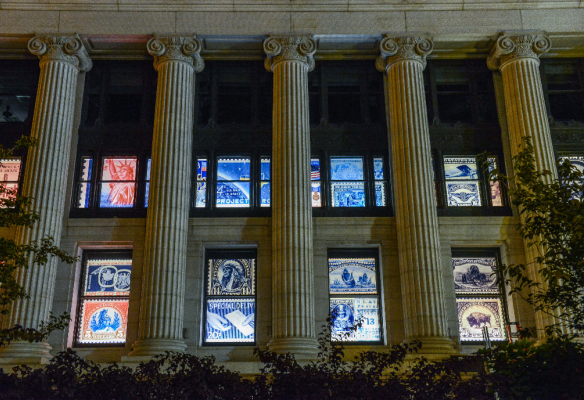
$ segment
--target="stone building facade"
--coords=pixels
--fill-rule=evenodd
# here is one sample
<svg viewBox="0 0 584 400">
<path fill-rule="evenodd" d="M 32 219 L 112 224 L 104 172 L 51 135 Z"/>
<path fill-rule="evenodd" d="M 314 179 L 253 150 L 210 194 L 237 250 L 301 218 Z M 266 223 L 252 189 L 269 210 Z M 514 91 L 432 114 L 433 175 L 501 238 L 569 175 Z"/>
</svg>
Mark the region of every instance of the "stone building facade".
<svg viewBox="0 0 584 400">
<path fill-rule="evenodd" d="M 32 266 L 19 277 L 32 297 L 15 303 L 4 324 L 36 325 L 50 313 L 72 313 L 69 331 L 54 333 L 45 344 L 14 343 L 0 350 L 0 363 L 45 363 L 55 352 L 71 347 L 90 360 L 135 363 L 167 350 L 214 356 L 230 368 L 254 372 L 253 346 L 292 353 L 305 360 L 315 357 L 319 330 L 334 307 L 364 300 L 374 305 L 375 335 L 351 342 L 349 352 L 420 339 L 423 353 L 435 357 L 471 351 L 482 343 L 461 336 L 463 322 L 476 330 L 488 325 L 491 334 L 505 340 L 509 321 L 541 328 L 548 322 L 515 297 L 494 291 L 498 308 L 488 320 L 471 322 L 460 310 L 487 299 L 481 291 L 460 289 L 457 266 L 488 259 L 508 264 L 533 260 L 516 229 L 519 218 L 504 195 L 486 181 L 487 168 L 477 164 L 476 155 L 488 150 L 502 169 L 512 174 L 511 160 L 526 133 L 533 138 L 538 168 L 554 171 L 557 156 L 584 157 L 584 1 L 333 1 L 127 2 L 0 2 L 0 98 L 9 104 L 22 77 L 35 81 L 27 114 L 19 121 L 8 108 L 0 125 L 0 141 L 6 145 L 21 132 L 39 138 L 39 145 L 21 156 L 23 170 L 17 180 L 21 194 L 33 197 L 41 219 L 33 228 L 1 232 L 23 244 L 48 235 L 80 261 L 72 266 L 52 260 L 42 268 Z M 124 333 L 108 341 L 84 340 L 92 300 L 88 277 L 94 272 L 105 282 L 125 280 L 124 274 L 108 279 L 108 269 L 89 269 L 92 259 L 131 259 L 131 289 L 109 293 L 104 283 L 99 300 L 118 302 Z M 342 278 L 349 289 L 334 291 L 333 263 L 346 259 L 373 260 L 374 291 L 358 291 L 353 280 Z M 242 334 L 222 342 L 210 340 L 228 322 L 211 315 L 210 305 L 228 304 L 228 290 L 254 309 L 227 318 Z M 221 283 L 229 258 L 253 262 L 248 291 L 236 291 L 238 283 Z M 237 155 L 252 168 L 241 184 L 221 176 L 220 165 Z M 244 207 L 220 206 L 218 188 L 253 187 Z M 343 207 L 339 186 L 358 180 L 356 207 Z M 335 178 L 334 169 L 353 160 L 359 162 L 361 178 Z M 104 207 L 100 195 L 109 199 L 126 197 L 131 191 L 130 207 Z M 470 183 L 479 193 L 474 204 L 468 191 L 452 203 L 450 194 Z M 449 162 L 463 170 L 474 159 L 474 175 L 449 176 Z M 480 286 L 488 278 L 468 269 L 465 276 Z M 131 178 L 114 178 L 131 163 L 134 169 Z M 223 292 L 211 291 L 216 272 Z M 102 332 L 120 331 L 110 320 Z M 84 176 L 86 162 L 98 171 Z M 264 184 L 271 186 L 271 195 L 262 195 Z M 315 186 L 323 202 L 314 204 Z M 113 187 L 115 180 L 126 180 L 126 186 Z M 269 172 L 261 176 L 264 161 Z"/>
</svg>

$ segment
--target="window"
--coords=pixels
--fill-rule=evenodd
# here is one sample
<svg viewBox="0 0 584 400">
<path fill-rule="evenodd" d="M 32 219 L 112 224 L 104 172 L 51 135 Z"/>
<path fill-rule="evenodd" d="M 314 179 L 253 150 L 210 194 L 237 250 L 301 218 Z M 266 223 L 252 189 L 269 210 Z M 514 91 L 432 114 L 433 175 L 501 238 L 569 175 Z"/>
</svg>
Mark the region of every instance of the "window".
<svg viewBox="0 0 584 400">
<path fill-rule="evenodd" d="M 327 170 L 329 174 L 322 176 L 320 158 L 314 156 L 311 160 L 312 200 L 313 207 L 341 208 L 365 208 L 386 207 L 388 203 L 387 198 L 387 183 L 384 172 L 385 165 L 383 156 L 329 156 Z M 321 185 L 322 181 L 327 182 L 324 192 Z M 326 197 L 323 202 L 323 193 Z"/>
<path fill-rule="evenodd" d="M 153 123 L 156 87 L 156 74 L 150 62 L 119 61 L 96 61 L 93 68 L 87 74 L 77 153 L 76 180 L 72 195 L 71 217 L 145 217 L 148 204 Z"/>
<path fill-rule="evenodd" d="M 464 123 L 479 124 L 497 122 L 496 104 L 492 76 L 484 60 L 469 60 L 457 61 L 429 61 L 425 73 L 428 114 L 430 124 L 451 123 Z"/>
<path fill-rule="evenodd" d="M 20 180 L 21 161 L 18 157 L 13 159 L 0 159 L 0 198 L 7 199 L 13 198 L 17 194 Z"/>
<path fill-rule="evenodd" d="M 575 121 L 584 122 L 584 64 L 582 60 L 572 59 L 542 59 L 541 65 L 543 86 L 546 97 L 546 101 L 552 125 L 554 121 Z"/>
<path fill-rule="evenodd" d="M 204 71 L 197 76 L 196 116 L 195 120 L 193 148 L 195 152 L 193 169 L 194 173 L 191 212 L 192 217 L 270 216 L 271 192 L 270 175 L 272 132 L 272 83 L 273 75 L 265 70 L 263 63 L 254 61 L 216 62 L 207 62 Z"/>
<path fill-rule="evenodd" d="M 80 347 L 111 346 L 125 346 L 127 334 L 129 298 L 131 284 L 132 262 L 132 251 L 86 251 L 83 258 L 76 323 L 75 345 Z"/>
<path fill-rule="evenodd" d="M 325 61 L 317 62 L 315 70 L 309 74 L 309 94 L 312 156 L 311 163 L 311 180 L 313 216 L 386 216 L 391 215 L 389 188 L 387 172 L 388 151 L 387 130 L 384 102 L 383 76 L 367 61 Z"/>
<path fill-rule="evenodd" d="M 444 189 L 445 199 L 439 199 L 445 202 L 447 207 L 465 207 L 472 206 L 477 207 L 486 206 L 499 207 L 503 206 L 503 200 L 501 193 L 499 182 L 488 182 L 488 173 L 498 167 L 498 162 L 496 157 L 488 157 L 488 169 L 478 163 L 476 156 L 458 157 L 443 156 Z M 436 190 L 436 194 L 440 191 Z"/>
<path fill-rule="evenodd" d="M 497 250 L 452 250 L 452 263 L 461 343 L 483 342 L 483 328 L 487 328 L 488 334 L 491 341 L 502 341 L 507 340 L 506 326 L 508 319 L 507 304 L 505 294 L 501 292 L 496 282 L 496 273 L 499 262 L 499 255 Z"/>
<path fill-rule="evenodd" d="M 234 209 L 247 209 L 251 212 L 257 212 L 261 208 L 269 208 L 271 203 L 270 178 L 270 157 L 266 156 L 253 155 L 249 156 L 218 156 L 213 159 L 213 163 L 205 156 L 197 157 L 197 178 L 195 192 L 195 207 L 199 212 L 207 210 L 211 215 L 222 216 L 233 215 Z M 211 178 L 215 181 L 213 185 L 207 185 L 208 173 L 208 168 L 212 168 Z"/>
<path fill-rule="evenodd" d="M 488 69 L 484 60 L 441 60 L 429 61 L 425 78 L 433 162 L 436 201 L 438 216 L 511 215 L 511 211 L 503 189 L 497 182 L 489 182 L 488 178 L 489 172 L 496 168 L 505 174 L 504 164 L 499 161 L 503 159 L 503 150 L 500 127 L 498 121 L 492 74 Z M 477 156 L 484 153 L 489 154 L 487 165 L 482 165 Z"/>
<path fill-rule="evenodd" d="M 206 253 L 204 301 L 204 335 L 203 344 L 210 345 L 226 344 L 233 345 L 255 345 L 256 289 L 256 262 L 257 258 L 255 250 L 208 250 Z"/>
<path fill-rule="evenodd" d="M 134 156 L 108 156 L 96 157 L 80 156 L 77 184 L 74 193 L 74 206 L 78 209 L 97 210 L 127 208 L 132 209 L 147 207 L 148 201 L 151 159 L 143 157 L 139 158 Z"/>
<path fill-rule="evenodd" d="M 330 311 L 332 318 L 332 339 L 353 342 L 366 342 L 372 344 L 381 344 L 383 339 L 381 329 L 379 260 L 377 250 L 354 250 L 332 249 L 328 251 Z M 361 326 L 355 330 L 355 326 L 361 321 Z"/>
</svg>

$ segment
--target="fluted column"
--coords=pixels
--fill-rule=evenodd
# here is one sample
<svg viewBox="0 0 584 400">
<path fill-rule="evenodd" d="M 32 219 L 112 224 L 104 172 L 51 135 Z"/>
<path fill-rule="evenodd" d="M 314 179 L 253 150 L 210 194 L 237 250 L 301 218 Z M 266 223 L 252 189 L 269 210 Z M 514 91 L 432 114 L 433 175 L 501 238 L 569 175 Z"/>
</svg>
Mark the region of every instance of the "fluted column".
<svg viewBox="0 0 584 400">
<path fill-rule="evenodd" d="M 204 64 L 199 54 L 201 46 L 195 37 L 154 37 L 147 44 L 148 51 L 154 58 L 154 64 L 158 77 L 152 152 L 149 204 L 147 217 L 142 292 L 138 339 L 130 356 L 150 356 L 167 351 L 184 351 L 186 347 L 183 338 L 184 301 L 191 171 L 192 139 L 195 73 L 202 71 Z"/>
<path fill-rule="evenodd" d="M 274 74 L 273 105 L 272 193 L 272 308 L 273 338 L 269 344 L 270 350 L 280 353 L 292 352 L 299 359 L 315 358 L 317 351 L 317 344 L 315 332 L 312 245 L 312 218 L 310 168 L 310 138 L 308 92 L 308 74 L 314 67 L 313 55 L 317 44 L 309 37 L 270 37 L 263 43 L 267 56 L 265 67 Z"/>
<path fill-rule="evenodd" d="M 390 135 L 394 184 L 395 209 L 398 240 L 401 286 L 404 309 L 404 321 L 406 341 L 418 339 L 423 342 L 421 353 L 453 353 L 453 343 L 447 334 L 447 317 L 444 302 L 438 224 L 434 193 L 430 140 L 424 91 L 423 72 L 426 63 L 424 58 L 434 49 L 431 39 L 410 36 L 392 37 L 386 35 L 380 44 L 381 54 L 376 67 L 387 75 L 386 98 L 390 122 Z"/>
<path fill-rule="evenodd" d="M 510 146 L 512 156 L 517 155 L 524 138 L 529 135 L 533 144 L 536 168 L 540 171 L 547 170 L 553 174 L 543 178 L 550 182 L 557 178 L 553 148 L 539 69 L 539 56 L 547 52 L 551 47 L 551 40 L 542 32 L 505 32 L 500 35 L 493 48 L 488 59 L 488 66 L 493 70 L 500 70 L 502 78 Z M 540 280 L 535 262 L 539 254 L 537 246 L 528 246 L 529 240 L 524 240 L 526 259 L 529 266 L 528 273 L 532 279 Z M 553 324 L 555 320 L 552 316 L 539 312 L 536 315 L 536 327 L 541 335 L 545 326 Z"/>
<path fill-rule="evenodd" d="M 79 37 L 75 36 L 38 36 L 31 39 L 28 44 L 29 51 L 40 58 L 40 74 L 31 133 L 31 137 L 38 139 L 38 145 L 29 149 L 25 175 L 21 195 L 33 198 L 29 211 L 39 213 L 40 219 L 31 227 L 19 227 L 16 234 L 16 242 L 21 245 L 37 243 L 42 239 L 50 236 L 54 238 L 54 245 L 59 246 L 61 237 L 66 185 L 73 126 L 78 73 L 90 70 L 92 63 Z M 57 259 L 51 256 L 45 266 L 36 266 L 30 260 L 28 269 L 23 269 L 18 272 L 18 281 L 31 297 L 14 302 L 4 325 L 8 327 L 19 324 L 25 327 L 37 328 L 40 323 L 47 320 L 52 306 L 56 274 Z M 1 358 L 50 358 L 50 345 L 45 342 L 37 343 L 13 342 L 10 346 L 0 349 Z"/>
</svg>

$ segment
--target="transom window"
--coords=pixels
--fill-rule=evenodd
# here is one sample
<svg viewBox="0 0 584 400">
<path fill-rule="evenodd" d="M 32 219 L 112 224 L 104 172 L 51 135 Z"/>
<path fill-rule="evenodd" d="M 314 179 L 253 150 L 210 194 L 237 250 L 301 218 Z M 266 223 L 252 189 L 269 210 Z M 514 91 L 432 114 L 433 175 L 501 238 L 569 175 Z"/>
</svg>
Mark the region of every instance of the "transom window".
<svg viewBox="0 0 584 400">
<path fill-rule="evenodd" d="M 542 59 L 541 64 L 542 74 L 542 78 L 548 111 L 554 121 L 584 121 L 584 64 L 582 60 L 572 59 Z"/>
</svg>

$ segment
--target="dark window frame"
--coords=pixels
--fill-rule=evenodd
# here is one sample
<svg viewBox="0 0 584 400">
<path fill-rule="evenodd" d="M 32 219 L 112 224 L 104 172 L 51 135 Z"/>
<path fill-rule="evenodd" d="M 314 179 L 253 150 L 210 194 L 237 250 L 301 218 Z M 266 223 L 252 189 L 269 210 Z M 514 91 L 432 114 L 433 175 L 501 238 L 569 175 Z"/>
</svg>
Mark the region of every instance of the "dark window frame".
<svg viewBox="0 0 584 400">
<path fill-rule="evenodd" d="M 557 121 L 566 122 L 570 122 L 574 120 L 578 123 L 584 123 L 584 58 L 570 58 L 566 59 L 548 58 L 541 58 L 540 67 L 542 83 L 546 108 L 553 130 L 553 126 Z M 580 98 L 580 105 L 581 117 L 577 119 L 564 119 L 553 115 L 550 96 L 567 94 L 569 93 L 573 93 Z M 555 65 L 570 64 L 576 69 L 576 78 L 579 83 L 579 89 L 550 89 L 549 86 L 551 86 L 549 70 Z"/>
<path fill-rule="evenodd" d="M 123 258 L 128 258 L 133 261 L 133 249 L 123 250 L 88 250 L 83 252 L 81 267 L 81 272 L 79 275 L 77 303 L 75 311 L 75 322 L 72 348 L 92 348 L 125 347 L 129 342 L 121 343 L 78 343 L 79 333 L 80 327 L 82 322 L 81 317 L 83 301 L 87 299 L 96 299 L 94 300 L 106 299 L 110 300 L 116 298 L 122 300 L 128 300 L 128 314 L 125 318 L 129 319 L 130 313 L 130 295 L 126 296 L 83 296 L 84 287 L 87 271 L 87 263 L 90 258 L 114 258 L 118 257 Z M 128 331 L 126 331 L 126 338 L 128 338 Z M 131 326 L 128 322 L 127 329 Z M 133 288 L 130 285 L 130 290 Z"/>
<path fill-rule="evenodd" d="M 215 249 L 211 248 L 205 250 L 204 267 L 203 266 L 204 279 L 202 280 L 204 285 L 203 289 L 201 335 L 201 346 L 206 347 L 234 347 L 257 346 L 258 322 L 257 318 L 258 312 L 258 289 L 257 285 L 258 265 L 257 248 L 231 248 Z M 254 320 L 254 342 L 206 342 L 207 307 L 207 299 L 226 299 L 249 298 L 253 297 L 255 306 L 254 311 L 255 315 Z M 211 259 L 218 259 L 220 258 L 230 259 L 237 258 L 242 258 L 255 259 L 255 271 L 253 284 L 255 289 L 255 295 L 230 296 L 222 295 L 207 295 L 207 289 L 209 285 L 208 261 Z"/>
<path fill-rule="evenodd" d="M 500 248 L 493 248 L 490 247 L 486 248 L 451 248 L 451 258 L 470 258 L 474 257 L 478 258 L 485 257 L 495 257 L 497 266 L 503 265 L 502 264 Z M 467 297 L 482 298 L 491 298 L 500 297 L 502 308 L 501 313 L 503 317 L 503 328 L 506 338 L 508 335 L 507 326 L 509 323 L 509 306 L 505 287 L 500 286 L 498 295 L 490 294 L 472 294 L 474 295 L 458 294 L 454 293 L 455 299 Z M 461 341 L 460 342 L 462 346 L 480 345 L 484 345 L 485 341 L 484 340 L 476 341 Z M 449 268 L 453 268 L 451 264 Z"/>
<path fill-rule="evenodd" d="M 363 295 L 355 294 L 351 295 L 335 294 L 330 294 L 330 279 L 327 273 L 327 278 L 328 296 L 329 300 L 327 306 L 330 314 L 330 300 L 336 298 L 376 298 L 378 302 L 380 337 L 379 341 L 342 341 L 343 345 L 352 346 L 380 346 L 385 344 L 383 295 L 380 262 L 380 249 L 376 248 L 333 248 L 327 248 L 327 270 L 330 258 L 374 258 L 376 266 L 377 294 L 373 295 Z"/>
</svg>

